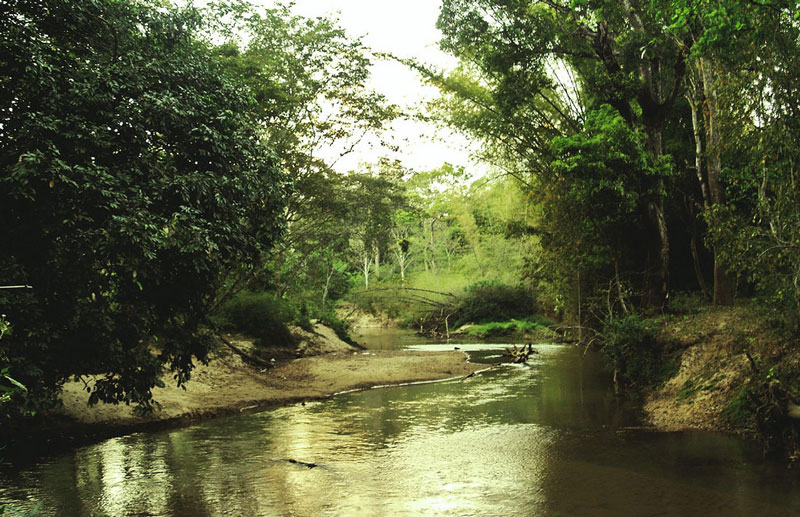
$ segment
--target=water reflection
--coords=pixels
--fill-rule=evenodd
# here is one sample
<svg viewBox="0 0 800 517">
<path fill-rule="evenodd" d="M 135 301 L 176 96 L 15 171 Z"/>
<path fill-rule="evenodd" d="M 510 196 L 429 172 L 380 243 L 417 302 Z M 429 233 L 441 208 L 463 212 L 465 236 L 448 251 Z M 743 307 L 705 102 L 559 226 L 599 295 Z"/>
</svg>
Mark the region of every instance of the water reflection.
<svg viewBox="0 0 800 517">
<path fill-rule="evenodd" d="M 617 431 L 636 422 L 636 409 L 624 405 L 610 392 L 607 374 L 594 354 L 584 358 L 573 348 L 542 345 L 531 366 L 497 371 L 459 381 L 353 393 L 322 402 L 207 422 L 194 427 L 153 434 L 138 434 L 110 440 L 35 465 L 0 481 L 0 501 L 42 500 L 42 515 L 535 515 L 782 515 L 800 509 L 795 478 L 757 462 L 746 444 L 732 438 L 708 434 L 665 435 Z M 496 349 L 474 353 L 484 358 L 496 353 Z M 287 459 L 316 463 L 312 469 Z"/>
</svg>

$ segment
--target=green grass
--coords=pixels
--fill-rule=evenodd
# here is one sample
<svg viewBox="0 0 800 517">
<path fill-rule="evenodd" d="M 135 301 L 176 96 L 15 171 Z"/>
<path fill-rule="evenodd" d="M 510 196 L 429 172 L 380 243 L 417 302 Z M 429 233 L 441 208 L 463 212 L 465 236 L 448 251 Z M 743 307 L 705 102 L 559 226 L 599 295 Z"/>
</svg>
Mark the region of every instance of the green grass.
<svg viewBox="0 0 800 517">
<path fill-rule="evenodd" d="M 463 330 L 465 334 L 471 337 L 482 338 L 511 335 L 517 333 L 522 333 L 539 331 L 547 329 L 547 325 L 552 323 L 541 317 L 534 317 L 526 319 L 514 319 L 500 322 L 496 321 L 472 325 Z"/>
</svg>

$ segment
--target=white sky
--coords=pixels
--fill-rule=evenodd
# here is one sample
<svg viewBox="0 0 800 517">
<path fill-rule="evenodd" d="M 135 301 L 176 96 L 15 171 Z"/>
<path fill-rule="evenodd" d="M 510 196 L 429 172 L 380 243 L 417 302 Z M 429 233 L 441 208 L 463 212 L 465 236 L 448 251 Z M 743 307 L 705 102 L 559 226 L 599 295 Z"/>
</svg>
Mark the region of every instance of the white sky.
<svg viewBox="0 0 800 517">
<path fill-rule="evenodd" d="M 391 53 L 399 57 L 413 57 L 439 68 L 448 69 L 456 65 L 456 59 L 438 50 L 440 33 L 435 27 L 441 0 L 296 0 L 293 12 L 307 17 L 326 16 L 338 18 L 340 25 L 352 36 L 361 36 L 366 44 L 375 51 Z M 393 123 L 391 134 L 395 144 L 401 148 L 398 154 L 364 141 L 354 152 L 336 162 L 336 169 L 344 172 L 357 169 L 360 162 L 373 162 L 382 156 L 401 160 L 405 166 L 418 170 L 429 170 L 441 166 L 444 162 L 466 166 L 469 171 L 477 174 L 483 167 L 470 161 L 467 140 L 460 136 L 418 121 L 398 120 Z M 436 96 L 438 89 L 423 84 L 417 73 L 398 63 L 382 61 L 375 64 L 371 81 L 368 86 L 382 93 L 393 103 L 410 108 Z M 261 0 L 264 5 L 275 4 L 270 0 Z"/>
</svg>

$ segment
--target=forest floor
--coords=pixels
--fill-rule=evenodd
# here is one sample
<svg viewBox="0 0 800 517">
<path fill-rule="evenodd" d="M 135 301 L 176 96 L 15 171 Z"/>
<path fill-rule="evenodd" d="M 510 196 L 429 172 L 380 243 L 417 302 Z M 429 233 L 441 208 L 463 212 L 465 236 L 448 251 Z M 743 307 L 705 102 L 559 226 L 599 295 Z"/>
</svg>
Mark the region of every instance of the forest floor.
<svg viewBox="0 0 800 517">
<path fill-rule="evenodd" d="M 648 420 L 658 429 L 668 431 L 695 429 L 710 430 L 750 434 L 752 430 L 752 419 L 745 406 L 744 391 L 754 377 L 765 381 L 771 368 L 786 371 L 800 371 L 800 354 L 797 342 L 783 336 L 765 321 L 762 315 L 746 303 L 741 306 L 720 308 L 702 307 L 693 314 L 667 316 L 660 337 L 664 346 L 665 360 L 674 362 L 678 372 L 662 386 L 648 395 L 644 408 Z M 755 372 L 745 352 L 752 356 L 759 373 Z"/>
<path fill-rule="evenodd" d="M 195 368 L 185 390 L 177 387 L 172 379 L 164 378 L 166 388 L 154 388 L 154 399 L 162 405 L 160 410 L 145 416 L 137 415 L 130 406 L 104 404 L 88 407 L 86 387 L 81 381 L 65 384 L 62 397 L 63 407 L 51 416 L 71 434 L 119 434 L 131 430 L 176 425 L 204 418 L 255 410 L 309 400 L 326 398 L 340 392 L 382 386 L 465 376 L 485 367 L 467 362 L 466 354 L 458 352 L 366 351 L 355 348 L 339 340 L 329 328 L 317 324 L 314 334 L 300 331 L 304 338 L 297 350 L 303 357 L 285 361 L 277 361 L 275 368 L 259 368 L 246 363 L 241 357 L 223 345 L 209 363 Z M 231 337 L 231 342 L 238 348 L 250 352 L 254 346 L 247 339 Z"/>
</svg>

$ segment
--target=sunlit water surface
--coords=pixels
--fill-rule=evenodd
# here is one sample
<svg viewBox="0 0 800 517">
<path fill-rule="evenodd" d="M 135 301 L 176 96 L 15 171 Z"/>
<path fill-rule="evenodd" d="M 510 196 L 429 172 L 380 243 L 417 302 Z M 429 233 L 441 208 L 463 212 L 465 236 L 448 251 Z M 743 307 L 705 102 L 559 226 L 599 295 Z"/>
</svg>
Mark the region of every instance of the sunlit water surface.
<svg viewBox="0 0 800 517">
<path fill-rule="evenodd" d="M 597 356 L 570 346 L 536 345 L 539 352 L 528 367 L 510 367 L 462 380 L 351 393 L 328 400 L 210 421 L 187 428 L 115 438 L 5 472 L 0 483 L 0 500 L 24 509 L 41 502 L 40 516 L 119 516 L 422 515 L 704 515 L 787 515 L 800 513 L 800 487 L 795 476 L 780 466 L 762 462 L 754 446 L 733 438 L 707 433 L 660 434 L 629 430 L 638 423 L 638 413 L 618 400 L 609 389 L 609 378 Z M 476 361 L 496 361 L 503 347 L 461 344 L 419 345 L 414 348 L 467 349 Z M 313 469 L 288 459 L 317 464 Z"/>
</svg>

